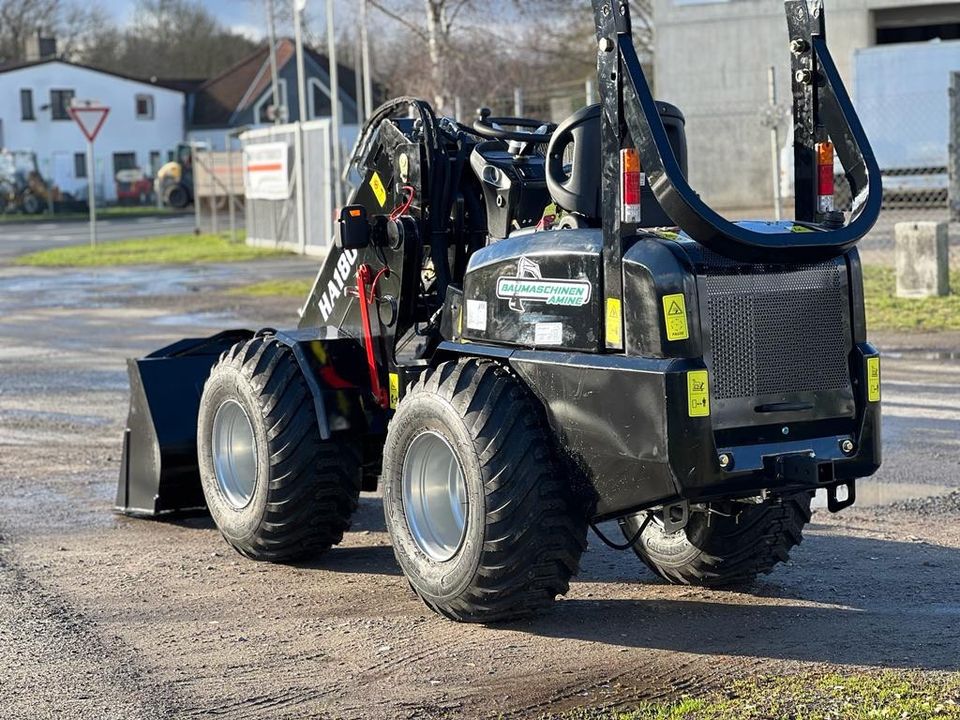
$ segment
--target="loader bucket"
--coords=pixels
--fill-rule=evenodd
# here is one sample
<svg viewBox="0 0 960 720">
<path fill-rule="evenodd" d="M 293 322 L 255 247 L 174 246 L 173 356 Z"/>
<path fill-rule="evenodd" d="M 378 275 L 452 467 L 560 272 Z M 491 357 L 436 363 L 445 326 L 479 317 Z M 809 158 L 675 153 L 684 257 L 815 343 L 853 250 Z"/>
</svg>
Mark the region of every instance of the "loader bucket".
<svg viewBox="0 0 960 720">
<path fill-rule="evenodd" d="M 198 467 L 196 435 L 199 405 L 204 385 L 211 369 L 222 353 L 237 343 L 252 338 L 250 331 L 230 331 L 205 339 L 186 339 L 141 358 L 128 361 L 131 396 L 115 509 L 119 513 L 144 517 L 150 517 L 205 508 Z"/>
</svg>

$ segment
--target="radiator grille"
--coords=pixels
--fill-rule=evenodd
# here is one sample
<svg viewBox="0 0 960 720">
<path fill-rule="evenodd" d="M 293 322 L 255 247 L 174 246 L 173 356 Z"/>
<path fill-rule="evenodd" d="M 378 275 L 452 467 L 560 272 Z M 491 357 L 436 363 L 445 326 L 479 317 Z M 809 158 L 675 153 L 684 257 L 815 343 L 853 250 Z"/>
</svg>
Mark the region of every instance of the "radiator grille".
<svg viewBox="0 0 960 720">
<path fill-rule="evenodd" d="M 713 395 L 717 400 L 763 396 L 791 392 L 808 392 L 843 389 L 849 385 L 848 359 L 852 344 L 844 265 L 831 263 L 822 265 L 776 270 L 765 268 L 761 274 L 710 275 L 705 278 L 712 331 Z"/>
</svg>

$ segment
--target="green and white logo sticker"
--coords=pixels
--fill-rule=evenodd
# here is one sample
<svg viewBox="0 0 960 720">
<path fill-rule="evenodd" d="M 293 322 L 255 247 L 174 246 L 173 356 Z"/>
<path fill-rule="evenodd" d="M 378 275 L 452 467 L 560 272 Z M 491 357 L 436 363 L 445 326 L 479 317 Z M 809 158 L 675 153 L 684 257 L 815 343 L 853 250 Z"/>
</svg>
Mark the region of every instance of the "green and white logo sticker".
<svg viewBox="0 0 960 720">
<path fill-rule="evenodd" d="M 523 256 L 519 261 L 516 276 L 499 277 L 497 285 L 497 295 L 500 299 L 509 300 L 511 309 L 521 313 L 526 310 L 524 302 L 541 303 L 552 306 L 581 307 L 589 303 L 592 295 L 592 286 L 588 281 L 543 278 L 538 263 Z"/>
</svg>

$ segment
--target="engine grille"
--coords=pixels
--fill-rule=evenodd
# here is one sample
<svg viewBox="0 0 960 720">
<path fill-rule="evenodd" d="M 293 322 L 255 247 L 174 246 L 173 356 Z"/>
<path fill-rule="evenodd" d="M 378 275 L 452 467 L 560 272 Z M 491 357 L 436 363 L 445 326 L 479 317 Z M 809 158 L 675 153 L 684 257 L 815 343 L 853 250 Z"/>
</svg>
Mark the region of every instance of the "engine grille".
<svg viewBox="0 0 960 720">
<path fill-rule="evenodd" d="M 713 396 L 718 400 L 764 396 L 785 393 L 825 391 L 845 388 L 850 384 L 848 361 L 852 346 L 845 264 L 828 263 L 821 265 L 778 269 L 764 268 L 760 274 L 718 274 L 705 277 L 712 337 Z"/>
</svg>

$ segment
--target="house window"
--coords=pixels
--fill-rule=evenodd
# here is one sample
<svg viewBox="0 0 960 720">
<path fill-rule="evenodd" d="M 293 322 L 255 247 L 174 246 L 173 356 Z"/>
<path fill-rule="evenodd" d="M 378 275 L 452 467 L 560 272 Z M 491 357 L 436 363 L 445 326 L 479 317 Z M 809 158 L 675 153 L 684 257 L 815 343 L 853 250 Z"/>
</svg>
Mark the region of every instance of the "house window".
<svg viewBox="0 0 960 720">
<path fill-rule="evenodd" d="M 77 179 L 83 179 L 87 178 L 87 170 L 86 155 L 83 153 L 74 153 L 74 177 Z"/>
<path fill-rule="evenodd" d="M 274 103 L 274 98 L 272 86 L 270 85 L 262 98 L 255 107 L 255 117 L 260 124 L 274 123 L 274 117 L 271 116 L 271 108 Z M 278 86 L 279 90 L 281 121 L 286 121 L 287 117 L 286 111 L 287 105 L 287 84 L 285 79 L 280 79 Z"/>
<path fill-rule="evenodd" d="M 51 115 L 53 120 L 58 121 L 70 120 L 69 109 L 76 93 L 72 90 L 51 90 L 50 97 Z"/>
<path fill-rule="evenodd" d="M 158 151 L 150 151 L 150 171 L 151 175 L 156 175 L 161 166 L 161 153 Z"/>
<path fill-rule="evenodd" d="M 136 118 L 139 120 L 150 120 L 154 119 L 154 99 L 153 95 L 142 94 L 136 96 L 135 105 L 136 103 Z"/>
<path fill-rule="evenodd" d="M 126 153 L 113 153 L 113 165 L 114 175 L 115 177 L 120 171 L 136 169 L 137 165 L 136 154 L 128 152 Z"/>
<path fill-rule="evenodd" d="M 32 89 L 20 89 L 21 115 L 23 121 L 32 121 L 36 119 L 34 111 L 33 94 Z"/>
</svg>

